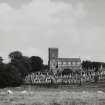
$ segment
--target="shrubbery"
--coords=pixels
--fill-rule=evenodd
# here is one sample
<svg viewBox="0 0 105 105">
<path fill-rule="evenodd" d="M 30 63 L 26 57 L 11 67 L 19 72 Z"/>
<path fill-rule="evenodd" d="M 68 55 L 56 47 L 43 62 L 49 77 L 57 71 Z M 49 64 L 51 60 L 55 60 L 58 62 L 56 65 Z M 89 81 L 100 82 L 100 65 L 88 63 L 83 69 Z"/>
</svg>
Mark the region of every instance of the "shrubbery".
<svg viewBox="0 0 105 105">
<path fill-rule="evenodd" d="M 43 65 L 43 60 L 39 57 L 35 56 L 29 57 L 31 58 L 22 55 L 22 53 L 18 51 L 13 51 L 15 52 L 11 52 L 9 55 L 10 62 L 7 64 L 3 63 L 3 60 L 1 56 L 0 59 L 0 88 L 2 88 L 10 86 L 17 86 L 23 84 L 25 76 L 31 73 L 32 72 L 40 71 L 42 70 L 44 66 Z"/>
</svg>

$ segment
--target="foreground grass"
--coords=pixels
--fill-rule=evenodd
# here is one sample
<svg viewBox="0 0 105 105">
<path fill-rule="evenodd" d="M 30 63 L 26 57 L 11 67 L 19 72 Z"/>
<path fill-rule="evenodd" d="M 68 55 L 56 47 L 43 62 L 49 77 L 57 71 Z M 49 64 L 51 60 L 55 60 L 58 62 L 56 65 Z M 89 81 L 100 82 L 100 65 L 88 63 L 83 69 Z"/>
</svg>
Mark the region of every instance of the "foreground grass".
<svg viewBox="0 0 105 105">
<path fill-rule="evenodd" d="M 79 89 L 65 89 L 67 90 L 63 89 L 41 89 L 29 88 L 25 88 L 26 92 L 27 91 L 26 93 L 22 93 L 22 91 L 25 89 L 20 87 L 19 88 L 15 88 L 13 89 L 12 87 L 13 94 L 7 94 L 7 90 L 9 89 L 1 89 L 0 92 L 0 105 L 105 105 L 105 93 L 103 92 L 98 92 L 98 90 L 90 89 L 85 89 L 84 92 L 82 88 L 81 90 Z"/>
</svg>

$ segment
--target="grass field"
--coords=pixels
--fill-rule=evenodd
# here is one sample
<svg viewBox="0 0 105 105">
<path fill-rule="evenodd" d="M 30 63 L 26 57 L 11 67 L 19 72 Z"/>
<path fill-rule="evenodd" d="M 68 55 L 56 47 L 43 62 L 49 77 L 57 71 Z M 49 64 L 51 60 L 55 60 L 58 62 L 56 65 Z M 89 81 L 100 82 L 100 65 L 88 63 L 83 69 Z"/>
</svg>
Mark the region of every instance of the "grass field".
<svg viewBox="0 0 105 105">
<path fill-rule="evenodd" d="M 58 89 L 50 88 L 37 88 L 30 86 L 28 87 L 24 87 L 26 88 L 21 87 L 13 88 L 9 88 L 1 89 L 0 92 L 0 105 L 105 105 L 105 97 L 104 88 L 85 88 L 87 87 L 83 88 L 79 87 L 80 88 L 73 88 L 69 89 L 63 88 Z M 7 91 L 9 89 L 13 91 L 13 94 L 8 94 Z M 25 89 L 26 91 L 23 93 L 22 93 Z"/>
</svg>

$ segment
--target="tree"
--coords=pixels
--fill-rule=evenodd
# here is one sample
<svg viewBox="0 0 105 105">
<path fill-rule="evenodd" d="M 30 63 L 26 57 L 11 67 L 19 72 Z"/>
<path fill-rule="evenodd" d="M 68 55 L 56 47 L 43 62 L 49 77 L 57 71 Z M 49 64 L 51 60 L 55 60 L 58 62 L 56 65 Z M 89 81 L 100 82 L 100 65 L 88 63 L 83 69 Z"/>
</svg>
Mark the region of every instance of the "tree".
<svg viewBox="0 0 105 105">
<path fill-rule="evenodd" d="M 10 80 L 9 84 L 10 82 L 10 86 L 17 86 L 22 84 L 24 80 L 22 77 L 22 74 L 19 72 L 18 67 L 17 69 L 14 65 L 9 64 L 7 64 L 11 66 L 7 68 Z"/>
<path fill-rule="evenodd" d="M 91 68 L 92 66 L 92 65 L 91 61 L 83 61 L 82 64 L 82 68 L 85 70 L 87 70 Z"/>
<path fill-rule="evenodd" d="M 42 70 L 48 72 L 48 68 L 49 70 L 48 65 L 43 64 Z"/>
<path fill-rule="evenodd" d="M 0 57 L 0 64 L 3 64 L 3 59 L 4 58 Z"/>
<path fill-rule="evenodd" d="M 4 74 L 5 74 L 3 61 L 2 57 L 0 57 L 0 85 L 1 83 L 0 87 L 4 87 L 5 81 Z"/>
<path fill-rule="evenodd" d="M 96 71 L 98 71 L 102 64 L 103 68 L 105 65 L 105 63 L 101 62 L 97 62 L 93 61 L 95 62 L 89 61 L 83 61 L 82 63 L 82 67 L 84 70 L 93 69 Z"/>
<path fill-rule="evenodd" d="M 5 64 L 4 65 L 3 60 L 1 56 L 0 59 L 0 85 L 1 83 L 0 88 L 3 88 L 9 86 L 16 86 L 21 84 L 22 82 L 22 77 L 20 73 L 18 72 L 17 68 L 14 67 L 11 63 Z"/>
<path fill-rule="evenodd" d="M 22 76 L 18 69 L 19 68 L 17 68 L 13 65 L 10 63 L 9 64 L 5 64 L 4 70 L 3 77 L 4 78 L 2 82 L 4 82 L 4 86 L 17 86 L 21 84 L 22 84 L 23 80 Z"/>
<path fill-rule="evenodd" d="M 9 55 L 9 57 L 11 60 L 12 61 L 16 59 L 18 59 L 18 60 L 22 58 L 22 53 L 19 51 L 13 51 L 15 52 L 11 52 Z"/>
<path fill-rule="evenodd" d="M 43 67 L 43 61 L 40 57 L 36 56 L 33 56 L 28 59 L 30 59 L 30 63 L 32 68 L 32 72 L 41 71 Z"/>
<path fill-rule="evenodd" d="M 16 69 L 17 67 L 18 71 L 19 72 L 20 72 L 23 77 L 24 78 L 29 72 L 30 74 L 31 68 L 31 66 L 29 62 L 29 58 L 22 55 L 23 54 L 19 51 L 13 51 L 15 52 L 11 52 L 9 55 L 10 60 L 11 58 L 11 64 L 15 66 Z"/>
</svg>

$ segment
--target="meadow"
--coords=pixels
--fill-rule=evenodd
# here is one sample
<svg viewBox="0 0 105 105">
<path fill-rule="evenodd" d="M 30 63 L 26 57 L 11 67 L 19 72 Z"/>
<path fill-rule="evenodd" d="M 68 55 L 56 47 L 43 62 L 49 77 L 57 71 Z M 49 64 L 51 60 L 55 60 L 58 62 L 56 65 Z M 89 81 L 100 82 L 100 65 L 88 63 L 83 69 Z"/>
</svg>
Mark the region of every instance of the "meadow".
<svg viewBox="0 0 105 105">
<path fill-rule="evenodd" d="M 26 87 L 22 88 L 24 87 L 10 88 L 0 89 L 0 105 L 105 105 L 105 96 L 104 89 L 90 88 L 80 88 L 82 87 L 78 88 L 74 88 L 70 89 L 64 88 L 57 89 L 53 88 L 37 88 L 33 86 L 27 86 L 29 87 Z M 14 93 L 12 94 L 8 94 L 7 91 L 10 90 Z"/>
</svg>

